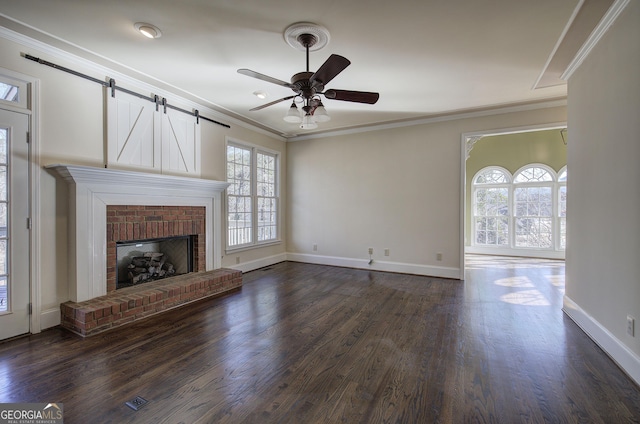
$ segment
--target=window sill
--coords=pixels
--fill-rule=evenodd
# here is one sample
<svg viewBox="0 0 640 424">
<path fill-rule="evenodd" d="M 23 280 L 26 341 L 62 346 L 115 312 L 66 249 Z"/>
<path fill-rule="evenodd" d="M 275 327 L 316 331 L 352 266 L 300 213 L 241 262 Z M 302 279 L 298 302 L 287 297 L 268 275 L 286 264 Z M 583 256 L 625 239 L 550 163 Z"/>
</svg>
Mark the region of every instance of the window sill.
<svg viewBox="0 0 640 424">
<path fill-rule="evenodd" d="M 225 254 L 235 253 L 238 252 L 256 249 L 278 245 L 282 244 L 282 240 L 274 240 L 276 241 L 271 241 L 257 244 L 245 245 L 237 247 L 227 248 L 225 250 Z"/>
<path fill-rule="evenodd" d="M 475 245 L 465 246 L 465 253 L 480 254 L 499 255 L 510 256 L 531 257 L 554 259 L 565 259 L 565 250 L 524 248 L 494 247 Z"/>
</svg>

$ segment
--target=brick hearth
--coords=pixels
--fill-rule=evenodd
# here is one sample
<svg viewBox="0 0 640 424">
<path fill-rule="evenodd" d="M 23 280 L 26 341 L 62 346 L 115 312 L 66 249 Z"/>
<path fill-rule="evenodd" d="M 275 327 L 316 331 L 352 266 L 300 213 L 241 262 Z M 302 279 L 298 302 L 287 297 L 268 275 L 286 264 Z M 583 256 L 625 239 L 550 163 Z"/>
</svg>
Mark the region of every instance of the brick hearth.
<svg viewBox="0 0 640 424">
<path fill-rule="evenodd" d="M 242 285 L 242 272 L 235 270 L 222 268 L 217 270 L 191 273 L 117 290 L 109 294 L 82 302 L 66 302 L 61 304 L 61 326 L 82 336 L 90 336 L 158 313 L 191 302 L 223 294 L 227 292 L 240 289 Z"/>
</svg>

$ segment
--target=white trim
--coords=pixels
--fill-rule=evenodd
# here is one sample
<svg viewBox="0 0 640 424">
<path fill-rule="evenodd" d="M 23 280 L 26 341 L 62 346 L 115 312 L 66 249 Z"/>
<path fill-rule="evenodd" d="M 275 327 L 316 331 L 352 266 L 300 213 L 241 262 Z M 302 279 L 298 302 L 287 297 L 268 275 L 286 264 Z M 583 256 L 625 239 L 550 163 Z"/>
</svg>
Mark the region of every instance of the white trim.
<svg viewBox="0 0 640 424">
<path fill-rule="evenodd" d="M 579 0 L 572 13 L 554 47 L 534 84 L 533 83 L 532 89 L 537 89 L 540 82 L 546 73 L 548 68 L 556 53 L 559 48 L 564 41 L 566 35 L 570 29 L 576 17 L 584 4 L 585 0 Z"/>
<path fill-rule="evenodd" d="M 244 273 L 268 266 L 283 262 L 287 260 L 286 253 L 279 254 L 258 259 L 251 261 L 245 262 L 231 266 L 227 266 L 227 268 L 238 270 Z"/>
<path fill-rule="evenodd" d="M 638 384 L 640 384 L 640 357 L 636 354 L 620 340 L 595 319 L 591 316 L 570 298 L 565 295 L 563 299 L 563 312 L 570 318 L 632 379 Z"/>
<path fill-rule="evenodd" d="M 31 301 L 32 305 L 31 328 L 31 333 L 38 333 L 45 327 L 46 322 L 41 321 L 42 295 L 41 262 L 42 243 L 41 238 L 42 234 L 41 229 L 43 220 L 42 216 L 40 200 L 41 196 L 41 175 L 40 130 L 40 80 L 34 78 L 31 82 L 30 92 L 31 100 L 30 105 L 31 109 L 30 130 L 31 192 L 31 218 L 32 222 L 31 231 L 31 246 L 30 250 L 31 260 Z M 58 310 L 58 319 L 60 318 Z"/>
<path fill-rule="evenodd" d="M 581 65 L 611 26 L 614 24 L 619 15 L 623 12 L 630 2 L 630 0 L 616 0 L 589 36 L 567 68 L 560 77 L 560 79 L 567 81 Z"/>
<path fill-rule="evenodd" d="M 70 208 L 68 229 L 70 233 L 69 272 L 69 298 L 77 303 L 106 294 L 106 209 L 108 205 L 136 205 L 205 206 L 206 270 L 210 270 L 220 268 L 222 255 L 221 194 L 229 184 L 225 182 L 185 177 L 181 177 L 69 165 L 50 165 L 45 168 L 57 172 L 70 186 L 69 194 Z"/>
<path fill-rule="evenodd" d="M 288 261 L 309 263 L 342 267 L 399 273 L 420 275 L 459 280 L 461 275 L 460 269 L 448 267 L 428 266 L 424 265 L 375 260 L 369 265 L 369 259 L 327 256 L 298 253 L 287 253 L 286 256 Z"/>
<path fill-rule="evenodd" d="M 52 308 L 45 310 L 41 311 L 38 315 L 38 319 L 40 324 L 40 330 L 49 328 L 54 327 L 60 325 L 61 321 L 61 311 L 59 307 L 57 308 Z M 33 334 L 37 331 L 32 331 Z M 34 315 L 36 315 L 34 311 Z"/>
<path fill-rule="evenodd" d="M 63 40 L 59 40 L 72 46 L 83 50 L 102 59 L 132 71 L 161 85 L 171 87 L 175 92 L 164 90 L 159 87 L 144 82 L 105 66 L 96 63 L 29 37 L 4 27 L 0 26 L 0 37 L 59 59 L 67 61 L 73 65 L 81 66 L 97 73 L 109 76 L 117 81 L 119 86 L 128 86 L 167 98 L 173 104 L 179 104 L 188 108 L 197 109 L 202 116 L 239 126 L 280 141 L 286 141 L 286 138 L 275 133 L 275 129 L 268 130 L 233 117 L 215 109 L 217 108 L 233 114 L 222 107 L 192 93 L 149 75 L 140 72 L 120 63 L 81 48 Z M 202 104 L 181 96 L 177 91 L 202 102 Z M 0 16 L 26 26 L 25 24 L 0 13 Z M 39 29 L 31 28 L 42 33 Z M 50 34 L 43 33 L 52 37 Z"/>
<path fill-rule="evenodd" d="M 462 134 L 462 142 L 465 143 L 468 138 L 478 137 L 478 136 L 482 137 L 511 134 L 520 133 L 534 132 L 555 129 L 562 129 L 567 128 L 567 122 L 552 122 L 554 123 L 530 125 L 526 126 L 497 129 L 483 130 L 484 131 L 467 132 Z"/>
<path fill-rule="evenodd" d="M 540 102 L 530 103 L 519 105 L 498 107 L 465 112 L 456 112 L 430 117 L 394 122 L 382 123 L 366 125 L 356 128 L 349 128 L 341 130 L 331 130 L 300 136 L 291 137 L 286 140 L 288 142 L 298 141 L 354 134 L 359 133 L 414 126 L 456 120 L 490 116 L 502 114 L 565 106 L 567 105 L 567 98 L 561 98 Z M 477 135 L 491 135 L 479 132 Z M 474 135 L 469 132 L 468 136 Z"/>
<path fill-rule="evenodd" d="M 40 229 L 42 221 L 40 203 L 40 154 L 39 131 L 40 80 L 5 68 L 0 68 L 0 74 L 17 80 L 26 84 L 26 104 L 7 102 L 2 102 L 2 109 L 29 115 L 29 137 L 30 188 L 30 215 L 32 224 L 30 232 L 30 248 L 29 252 L 30 260 L 30 301 L 32 309 L 29 328 L 31 333 L 38 333 L 42 330 L 41 313 L 41 296 L 42 290 L 40 258 L 41 254 L 41 234 Z"/>
<path fill-rule="evenodd" d="M 229 254 L 241 251 L 264 247 L 282 243 L 281 235 L 283 226 L 282 219 L 282 201 L 281 197 L 282 187 L 281 171 L 282 165 L 282 152 L 241 140 L 229 136 L 225 136 L 225 176 L 228 163 L 226 158 L 228 146 L 232 146 L 251 151 L 251 195 L 249 196 L 252 200 L 252 242 L 240 245 L 229 246 L 228 209 L 228 203 L 229 193 L 225 192 L 224 201 L 224 211 L 225 215 L 224 224 L 225 252 Z M 276 170 L 276 194 L 275 198 L 277 202 L 276 220 L 277 224 L 276 229 L 276 238 L 264 241 L 258 241 L 257 198 L 257 154 L 274 155 Z"/>
</svg>

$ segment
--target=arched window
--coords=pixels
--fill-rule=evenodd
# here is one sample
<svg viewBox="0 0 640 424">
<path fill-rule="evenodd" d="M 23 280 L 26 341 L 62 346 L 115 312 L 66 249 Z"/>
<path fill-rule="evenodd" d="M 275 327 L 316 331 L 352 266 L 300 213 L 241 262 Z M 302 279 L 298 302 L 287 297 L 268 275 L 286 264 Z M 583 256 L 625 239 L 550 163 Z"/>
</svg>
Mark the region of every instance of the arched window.
<svg viewBox="0 0 640 424">
<path fill-rule="evenodd" d="M 553 193 L 554 171 L 546 168 L 542 165 L 524 167 L 514 175 L 515 247 L 553 249 Z"/>
<path fill-rule="evenodd" d="M 475 245 L 509 246 L 509 188 L 511 180 L 509 172 L 504 169 L 496 167 L 486 168 L 476 175 L 473 181 L 474 187 L 474 213 Z"/>
<path fill-rule="evenodd" d="M 566 246 L 566 207 L 567 191 L 566 187 L 567 175 L 566 165 L 557 173 L 547 165 L 539 164 L 529 164 L 520 169 L 512 176 L 508 170 L 495 166 L 490 166 L 479 171 L 472 180 L 472 251 L 476 253 L 488 253 L 511 254 L 515 250 L 519 250 L 518 254 L 537 255 L 534 251 L 563 251 Z M 555 254 L 549 257 L 559 257 Z"/>
</svg>

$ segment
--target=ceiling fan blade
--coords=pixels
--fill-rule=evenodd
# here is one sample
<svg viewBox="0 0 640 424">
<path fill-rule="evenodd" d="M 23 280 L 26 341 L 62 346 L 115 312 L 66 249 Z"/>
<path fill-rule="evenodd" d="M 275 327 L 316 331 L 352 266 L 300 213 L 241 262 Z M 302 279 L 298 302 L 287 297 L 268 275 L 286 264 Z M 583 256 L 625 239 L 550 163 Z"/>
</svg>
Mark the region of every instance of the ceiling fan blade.
<svg viewBox="0 0 640 424">
<path fill-rule="evenodd" d="M 249 110 L 252 111 L 260 110 L 262 109 L 281 102 L 287 100 L 289 100 L 295 97 L 296 97 L 296 95 L 292 95 L 292 96 L 285 97 L 259 106 L 251 109 Z"/>
<path fill-rule="evenodd" d="M 327 84 L 336 76 L 352 63 L 347 59 L 339 55 L 332 54 L 314 74 L 309 79 L 312 84 L 317 82 L 323 85 Z"/>
<path fill-rule="evenodd" d="M 289 83 L 260 73 L 247 69 L 238 69 L 237 72 L 244 75 L 265 81 L 278 85 L 284 86 L 290 88 L 295 88 Z"/>
<path fill-rule="evenodd" d="M 363 103 L 374 104 L 378 101 L 379 97 L 379 93 L 371 92 L 353 91 L 347 90 L 333 89 L 329 89 L 323 93 L 326 98 L 331 99 L 354 102 Z"/>
</svg>

